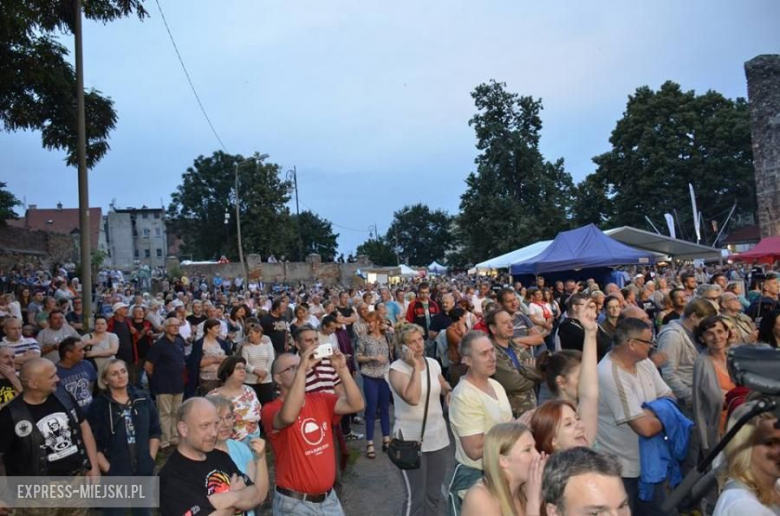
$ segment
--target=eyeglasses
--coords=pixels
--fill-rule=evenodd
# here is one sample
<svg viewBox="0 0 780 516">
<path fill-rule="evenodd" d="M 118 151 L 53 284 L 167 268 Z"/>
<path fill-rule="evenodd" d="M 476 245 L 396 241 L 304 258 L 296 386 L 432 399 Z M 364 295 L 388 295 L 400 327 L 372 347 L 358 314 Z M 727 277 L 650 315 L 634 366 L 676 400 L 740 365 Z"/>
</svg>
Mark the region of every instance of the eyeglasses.
<svg viewBox="0 0 780 516">
<path fill-rule="evenodd" d="M 634 338 L 630 340 L 633 340 L 638 341 L 651 347 L 655 347 L 656 346 L 656 342 L 651 340 L 646 340 L 638 338 Z"/>
<path fill-rule="evenodd" d="M 219 417 L 219 423 L 227 422 L 229 423 L 233 421 L 234 421 L 235 417 L 233 413 L 230 413 L 225 416 L 221 417 Z"/>
<path fill-rule="evenodd" d="M 282 370 L 278 373 L 280 375 L 286 373 L 284 372 L 292 371 L 296 371 L 298 367 L 298 363 L 294 365 L 290 366 Z"/>
</svg>

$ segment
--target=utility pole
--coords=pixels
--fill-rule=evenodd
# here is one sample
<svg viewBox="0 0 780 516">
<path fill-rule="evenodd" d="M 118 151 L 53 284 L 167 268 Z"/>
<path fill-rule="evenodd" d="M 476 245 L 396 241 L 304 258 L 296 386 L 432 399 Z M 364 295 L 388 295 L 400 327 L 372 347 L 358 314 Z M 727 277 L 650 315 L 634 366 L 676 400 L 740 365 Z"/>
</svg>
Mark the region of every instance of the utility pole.
<svg viewBox="0 0 780 516">
<path fill-rule="evenodd" d="M 298 243 L 300 259 L 301 261 L 305 261 L 305 256 L 303 256 L 302 228 L 300 217 L 299 206 L 298 185 L 297 180 L 297 168 L 294 166 L 292 170 L 288 170 L 287 175 L 287 181 L 292 181 L 293 183 L 296 203 L 296 215 L 298 235 Z"/>
<path fill-rule="evenodd" d="M 244 277 L 244 285 L 248 285 L 249 280 L 248 275 L 247 265 L 244 259 L 242 239 L 241 232 L 240 211 L 239 186 L 238 163 L 236 163 L 235 168 L 235 204 L 237 227 L 237 239 L 238 243 L 239 259 L 241 263 Z"/>
<path fill-rule="evenodd" d="M 90 226 L 88 183 L 88 173 L 86 163 L 86 140 L 85 117 L 84 82 L 82 35 L 82 12 L 81 0 L 74 0 L 76 17 L 74 26 L 76 74 L 77 126 L 78 180 L 79 202 L 80 244 L 83 321 L 85 331 L 91 327 L 92 297 L 92 286 Z"/>
</svg>

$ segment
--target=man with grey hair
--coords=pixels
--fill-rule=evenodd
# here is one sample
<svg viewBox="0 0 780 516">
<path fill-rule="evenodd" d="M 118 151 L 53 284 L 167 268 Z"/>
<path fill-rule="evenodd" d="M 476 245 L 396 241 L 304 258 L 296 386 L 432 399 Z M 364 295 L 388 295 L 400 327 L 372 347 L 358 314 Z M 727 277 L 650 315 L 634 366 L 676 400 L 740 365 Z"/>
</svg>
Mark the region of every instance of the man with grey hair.
<svg viewBox="0 0 780 516">
<path fill-rule="evenodd" d="M 552 454 L 548 460 L 543 473 L 542 489 L 547 516 L 564 516 L 597 514 L 630 515 L 629 500 L 621 479 L 621 468 L 619 462 L 613 457 L 585 447 L 575 447 Z"/>
<path fill-rule="evenodd" d="M 165 332 L 161 338 L 151 346 L 147 354 L 144 368 L 150 379 L 150 390 L 156 397 L 157 406 L 162 432 L 160 447 L 163 450 L 170 445 L 176 444 L 177 438 L 177 427 L 174 417 L 181 405 L 185 388 L 184 382 L 185 360 L 184 340 L 179 335 L 179 320 L 175 318 L 168 318 L 164 324 Z"/>
<path fill-rule="evenodd" d="M 731 292 L 726 292 L 721 295 L 720 300 L 721 314 L 731 321 L 737 334 L 737 344 L 750 343 L 755 343 L 757 339 L 757 335 L 755 323 L 747 315 L 742 312 L 742 305 L 737 295 Z"/>
<path fill-rule="evenodd" d="M 176 410 L 176 425 L 180 439 L 176 449 L 159 473 L 161 498 L 160 514 L 233 514 L 238 511 L 250 511 L 261 503 L 264 497 L 254 486 L 251 480 L 241 472 L 228 454 L 216 448 L 219 419 L 217 409 L 212 402 L 204 398 L 196 397 L 187 400 Z"/>
<path fill-rule="evenodd" d="M 497 424 L 512 420 L 512 408 L 506 393 L 501 384 L 490 377 L 495 374 L 497 362 L 496 350 L 488 336 L 480 331 L 470 331 L 463 336 L 459 345 L 459 351 L 462 357 L 462 363 L 469 367 L 468 371 L 453 390 L 449 408 L 449 420 L 456 444 L 455 458 L 457 462 L 449 490 L 448 505 L 459 514 L 463 495 L 474 483 L 482 477 L 482 460 L 485 436 L 490 429 Z"/>
<path fill-rule="evenodd" d="M 599 406 L 597 445 L 599 450 L 615 455 L 622 468 L 623 482 L 628 493 L 633 512 L 655 514 L 663 491 L 663 486 L 657 486 L 653 499 L 647 502 L 640 501 L 638 496 L 641 467 L 639 448 L 639 437 L 650 438 L 663 431 L 663 425 L 652 411 L 642 408 L 644 404 L 663 397 L 673 397 L 672 391 L 663 380 L 656 367 L 647 357 L 654 345 L 652 327 L 639 319 L 628 318 L 619 322 L 615 331 L 612 349 L 598 364 Z"/>
<path fill-rule="evenodd" d="M 700 284 L 696 290 L 696 297 L 705 299 L 711 303 L 715 307 L 716 311 L 720 309 L 719 301 L 722 293 L 722 290 L 720 286 L 716 284 Z"/>
</svg>

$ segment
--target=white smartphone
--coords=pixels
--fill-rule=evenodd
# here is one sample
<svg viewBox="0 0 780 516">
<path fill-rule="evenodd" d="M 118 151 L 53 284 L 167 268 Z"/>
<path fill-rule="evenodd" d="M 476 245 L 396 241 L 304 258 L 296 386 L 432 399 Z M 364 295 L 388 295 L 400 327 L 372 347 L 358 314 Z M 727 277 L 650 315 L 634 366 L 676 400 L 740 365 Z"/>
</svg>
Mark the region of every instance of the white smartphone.
<svg viewBox="0 0 780 516">
<path fill-rule="evenodd" d="M 318 360 L 328 357 L 333 356 L 333 348 L 331 344 L 322 344 L 318 345 L 317 349 L 314 354 L 313 357 Z"/>
<path fill-rule="evenodd" d="M 403 356 L 406 357 L 409 353 L 409 348 L 404 343 L 401 348 Z"/>
</svg>

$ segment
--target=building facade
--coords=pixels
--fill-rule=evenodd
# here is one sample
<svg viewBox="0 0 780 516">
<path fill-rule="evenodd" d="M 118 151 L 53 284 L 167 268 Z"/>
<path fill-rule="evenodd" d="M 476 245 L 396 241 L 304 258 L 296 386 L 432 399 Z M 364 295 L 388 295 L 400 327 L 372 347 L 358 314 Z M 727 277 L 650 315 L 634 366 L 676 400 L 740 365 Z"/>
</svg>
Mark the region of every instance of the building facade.
<svg viewBox="0 0 780 516">
<path fill-rule="evenodd" d="M 144 206 L 139 208 L 114 209 L 107 214 L 106 225 L 109 252 L 113 266 L 122 269 L 130 269 L 137 265 L 147 265 L 151 267 L 164 267 L 168 248 L 164 209 L 158 208 L 148 208 Z"/>
</svg>

